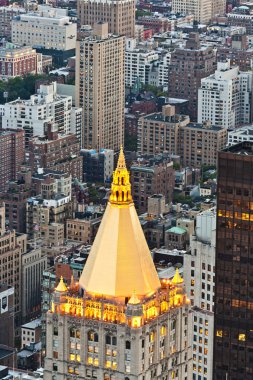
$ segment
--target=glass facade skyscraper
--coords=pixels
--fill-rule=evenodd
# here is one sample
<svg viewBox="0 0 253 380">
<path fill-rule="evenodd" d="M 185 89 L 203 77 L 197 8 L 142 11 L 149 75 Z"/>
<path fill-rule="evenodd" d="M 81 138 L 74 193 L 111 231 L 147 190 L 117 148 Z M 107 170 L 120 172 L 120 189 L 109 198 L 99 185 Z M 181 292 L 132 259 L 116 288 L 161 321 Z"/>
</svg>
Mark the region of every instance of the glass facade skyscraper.
<svg viewBox="0 0 253 380">
<path fill-rule="evenodd" d="M 215 314 L 214 325 L 215 330 L 214 347 L 214 380 L 253 380 L 253 374 L 253 143 L 243 142 L 219 152 L 218 165 L 217 229 L 216 256 Z"/>
</svg>

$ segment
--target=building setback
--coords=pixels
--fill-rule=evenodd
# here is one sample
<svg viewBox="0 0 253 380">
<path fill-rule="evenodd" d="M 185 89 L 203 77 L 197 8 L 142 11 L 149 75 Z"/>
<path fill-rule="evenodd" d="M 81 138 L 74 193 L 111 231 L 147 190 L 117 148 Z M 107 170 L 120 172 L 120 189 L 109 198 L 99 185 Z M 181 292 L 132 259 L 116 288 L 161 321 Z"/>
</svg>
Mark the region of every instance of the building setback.
<svg viewBox="0 0 253 380">
<path fill-rule="evenodd" d="M 95 149 L 100 150 L 101 148 L 110 149 L 117 151 L 123 142 L 124 136 L 124 95 L 125 91 L 124 78 L 124 37 L 119 36 L 108 35 L 108 24 L 100 23 L 94 25 L 93 32 L 80 38 L 77 42 L 76 73 L 76 104 L 83 109 L 83 147 L 89 149 Z"/>
<path fill-rule="evenodd" d="M 214 367 L 213 380 L 227 379 L 251 380 L 253 376 L 253 334 L 252 329 L 253 311 L 253 262 L 252 258 L 253 250 L 252 232 L 253 228 L 253 217 L 252 213 L 253 207 L 253 144 L 249 142 L 244 142 L 225 149 L 219 153 L 218 161 L 217 198 L 216 259 L 215 303 L 214 318 Z"/>
</svg>

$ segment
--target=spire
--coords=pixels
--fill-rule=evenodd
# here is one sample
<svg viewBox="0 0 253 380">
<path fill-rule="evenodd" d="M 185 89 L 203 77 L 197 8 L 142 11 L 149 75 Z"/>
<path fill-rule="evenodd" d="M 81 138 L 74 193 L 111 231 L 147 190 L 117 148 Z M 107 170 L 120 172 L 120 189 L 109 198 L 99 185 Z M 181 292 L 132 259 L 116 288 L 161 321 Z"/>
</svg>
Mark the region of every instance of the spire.
<svg viewBox="0 0 253 380">
<path fill-rule="evenodd" d="M 125 158 L 123 151 L 123 147 L 121 146 L 118 160 L 117 167 L 113 174 L 113 181 L 111 187 L 110 203 L 117 205 L 121 205 L 128 204 L 132 202 L 131 189 L 130 178 L 129 173 L 126 167 Z"/>
<path fill-rule="evenodd" d="M 172 280 L 172 283 L 175 285 L 183 283 L 183 281 L 184 281 L 179 272 L 179 270 L 180 269 L 176 268 L 176 272 Z"/>
<path fill-rule="evenodd" d="M 60 292 L 66 292 L 68 289 L 63 280 L 63 278 L 61 275 L 60 280 L 55 290 L 55 291 Z"/>
<path fill-rule="evenodd" d="M 118 171 L 120 169 L 126 169 L 125 157 L 124 154 L 123 150 L 123 146 L 121 144 L 120 151 L 118 159 L 117 167 Z"/>
<path fill-rule="evenodd" d="M 91 250 L 79 281 L 80 286 L 87 292 L 102 295 L 114 297 L 127 297 L 132 298 L 132 301 L 136 302 L 138 298 L 133 295 L 133 288 L 139 297 L 149 296 L 155 292 L 160 286 L 160 282 L 137 214 L 132 200 L 129 173 L 126 167 L 124 155 L 122 147 L 121 148 L 118 161 L 118 165 L 113 175 L 113 182 L 111 188 L 111 196 Z"/>
</svg>

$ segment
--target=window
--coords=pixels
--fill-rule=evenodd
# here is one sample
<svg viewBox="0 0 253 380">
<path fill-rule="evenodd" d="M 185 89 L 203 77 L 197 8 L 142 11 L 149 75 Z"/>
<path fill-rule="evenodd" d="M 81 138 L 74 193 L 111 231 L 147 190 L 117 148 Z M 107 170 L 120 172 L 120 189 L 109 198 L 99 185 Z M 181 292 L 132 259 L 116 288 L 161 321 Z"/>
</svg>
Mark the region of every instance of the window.
<svg viewBox="0 0 253 380">
<path fill-rule="evenodd" d="M 97 342 L 98 342 L 98 334 L 92 331 L 89 331 L 88 334 L 88 341 Z"/>
<path fill-rule="evenodd" d="M 126 341 L 125 344 L 125 348 L 127 349 L 131 349 L 131 342 L 130 341 Z"/>
</svg>

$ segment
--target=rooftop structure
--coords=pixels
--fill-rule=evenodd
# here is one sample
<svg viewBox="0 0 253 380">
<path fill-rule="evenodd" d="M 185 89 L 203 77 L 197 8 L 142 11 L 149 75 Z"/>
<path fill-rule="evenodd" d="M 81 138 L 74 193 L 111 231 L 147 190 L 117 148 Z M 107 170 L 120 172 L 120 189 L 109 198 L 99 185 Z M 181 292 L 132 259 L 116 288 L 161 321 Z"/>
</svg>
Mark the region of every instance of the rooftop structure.
<svg viewBox="0 0 253 380">
<path fill-rule="evenodd" d="M 45 360 L 44 380 L 50 379 L 57 366 L 57 373 L 63 376 L 67 373 L 76 374 L 81 380 L 92 376 L 101 379 L 127 379 L 136 380 L 144 376 L 150 379 L 159 379 L 161 368 L 172 378 L 177 373 L 180 378 L 191 377 L 189 331 L 190 315 L 183 280 L 177 271 L 172 280 L 164 278 L 160 281 L 138 219 L 131 194 L 131 186 L 123 152 L 121 148 L 116 170 L 114 172 L 110 198 L 104 216 L 80 278 L 79 284 L 82 290 L 83 297 L 77 294 L 75 286 L 71 284 L 67 290 L 61 279 L 59 287 L 55 289 L 51 309 L 47 314 L 47 356 Z M 57 339 L 59 343 L 55 350 L 52 343 Z M 173 360 L 176 353 L 177 361 Z"/>
</svg>

